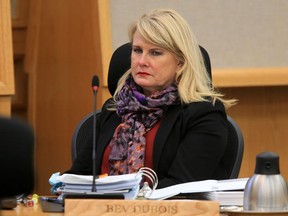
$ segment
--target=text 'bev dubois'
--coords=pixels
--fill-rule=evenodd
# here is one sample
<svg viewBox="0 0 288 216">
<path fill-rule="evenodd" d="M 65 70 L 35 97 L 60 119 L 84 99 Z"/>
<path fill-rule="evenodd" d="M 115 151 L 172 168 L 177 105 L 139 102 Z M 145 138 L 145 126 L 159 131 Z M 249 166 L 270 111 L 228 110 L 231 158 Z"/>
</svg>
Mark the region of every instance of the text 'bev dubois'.
<svg viewBox="0 0 288 216">
<path fill-rule="evenodd" d="M 154 205 L 156 206 L 146 205 L 137 205 L 129 206 L 119 205 L 115 204 L 117 205 L 106 205 L 106 212 L 115 213 L 143 213 L 158 214 L 165 213 L 172 214 L 176 214 L 178 213 L 178 209 L 177 206 L 162 206 Z"/>
</svg>

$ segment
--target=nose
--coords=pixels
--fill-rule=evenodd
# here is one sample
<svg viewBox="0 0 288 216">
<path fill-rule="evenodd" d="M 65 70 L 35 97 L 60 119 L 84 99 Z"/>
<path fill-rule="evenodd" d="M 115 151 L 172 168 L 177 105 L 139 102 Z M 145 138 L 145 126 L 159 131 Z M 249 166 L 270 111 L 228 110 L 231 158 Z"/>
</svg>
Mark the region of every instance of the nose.
<svg viewBox="0 0 288 216">
<path fill-rule="evenodd" d="M 138 62 L 139 66 L 147 66 L 148 64 L 148 58 L 147 54 L 143 53 L 139 56 Z"/>
</svg>

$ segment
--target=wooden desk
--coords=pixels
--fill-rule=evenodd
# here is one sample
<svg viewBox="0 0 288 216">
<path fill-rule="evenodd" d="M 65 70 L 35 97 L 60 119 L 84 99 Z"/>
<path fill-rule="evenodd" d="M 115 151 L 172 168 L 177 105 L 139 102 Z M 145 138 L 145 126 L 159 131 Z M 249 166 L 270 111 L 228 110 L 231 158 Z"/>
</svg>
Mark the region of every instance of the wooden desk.
<svg viewBox="0 0 288 216">
<path fill-rule="evenodd" d="M 48 212 L 43 212 L 40 204 L 37 204 L 32 207 L 26 207 L 25 205 L 21 204 L 14 209 L 10 210 L 1 210 L 0 212 L 0 216 L 62 216 L 66 215 L 64 213 Z M 221 211 L 220 216 L 288 216 L 288 212 L 282 213 L 253 213 L 233 212 L 222 212 Z"/>
<path fill-rule="evenodd" d="M 287 212 L 279 213 L 258 213 L 248 212 L 250 213 L 246 212 L 245 213 L 243 212 L 226 212 L 221 213 L 221 216 L 288 216 L 288 212 L 286 211 Z"/>
<path fill-rule="evenodd" d="M 28 207 L 23 204 L 19 204 L 15 209 L 9 210 L 1 210 L 0 212 L 0 216 L 64 216 L 64 213 L 48 212 L 43 212 L 40 204 L 36 204 L 32 207 Z"/>
</svg>

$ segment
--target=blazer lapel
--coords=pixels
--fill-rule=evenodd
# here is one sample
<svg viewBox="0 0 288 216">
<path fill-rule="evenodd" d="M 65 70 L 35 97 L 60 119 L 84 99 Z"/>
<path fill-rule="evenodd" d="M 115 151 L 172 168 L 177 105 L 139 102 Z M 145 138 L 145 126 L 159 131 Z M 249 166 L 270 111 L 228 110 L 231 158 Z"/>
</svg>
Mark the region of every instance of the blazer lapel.
<svg viewBox="0 0 288 216">
<path fill-rule="evenodd" d="M 168 109 L 165 115 L 161 121 L 160 127 L 159 128 L 157 132 L 154 140 L 153 149 L 153 169 L 156 171 L 158 168 L 160 156 L 165 143 L 169 136 L 173 126 L 179 115 L 181 110 L 182 110 L 182 106 L 176 106 Z"/>
</svg>

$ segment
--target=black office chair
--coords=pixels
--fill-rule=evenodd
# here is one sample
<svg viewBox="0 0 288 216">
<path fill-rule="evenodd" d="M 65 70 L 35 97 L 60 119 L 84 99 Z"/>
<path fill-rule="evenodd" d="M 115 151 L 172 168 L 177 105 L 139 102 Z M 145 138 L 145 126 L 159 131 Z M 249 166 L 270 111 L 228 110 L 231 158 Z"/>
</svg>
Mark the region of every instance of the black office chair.
<svg viewBox="0 0 288 216">
<path fill-rule="evenodd" d="M 16 196 L 25 193 L 31 193 L 33 189 L 34 185 L 34 133 L 31 127 L 25 122 L 21 120 L 0 116 L 0 171 L 1 175 L 0 182 L 0 208 L 9 208 L 11 205 L 13 199 L 16 206 Z"/>
<path fill-rule="evenodd" d="M 92 112 L 91 112 L 82 119 L 81 120 L 77 125 L 74 131 L 72 138 L 72 161 L 74 161 L 75 160 L 77 156 L 77 152 L 79 152 L 82 146 L 81 144 L 86 142 L 86 138 L 88 135 L 93 133 L 93 117 L 94 113 Z"/>
<path fill-rule="evenodd" d="M 226 150 L 224 158 L 224 163 L 227 168 L 227 172 L 230 174 L 230 178 L 237 178 L 240 170 L 243 154 L 243 150 L 244 146 L 243 137 L 240 128 L 232 118 L 228 116 L 228 131 L 229 129 L 228 142 L 229 144 Z M 111 95 L 113 95 L 116 89 L 118 81 L 123 74 L 130 68 L 131 59 L 130 59 L 132 48 L 131 43 L 126 43 L 116 49 L 111 58 L 109 67 L 108 76 L 108 88 Z M 72 143 L 72 159 L 74 160 L 81 147 L 80 144 L 85 142 L 85 137 L 87 133 L 92 133 L 93 123 L 93 113 L 91 113 L 87 116 L 86 116 L 81 120 L 74 133 Z M 211 71 L 211 65 L 209 55 L 207 51 L 203 47 L 199 46 L 204 60 L 204 63 L 211 80 L 212 80 Z"/>
<path fill-rule="evenodd" d="M 240 170 L 243 156 L 244 148 L 244 141 L 243 137 L 242 132 L 238 124 L 229 116 L 227 116 L 228 132 L 228 145 L 224 155 L 224 159 L 223 160 L 229 174 L 230 178 L 231 179 L 238 178 L 238 177 Z"/>
</svg>

